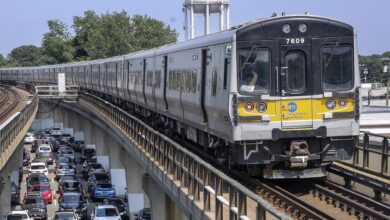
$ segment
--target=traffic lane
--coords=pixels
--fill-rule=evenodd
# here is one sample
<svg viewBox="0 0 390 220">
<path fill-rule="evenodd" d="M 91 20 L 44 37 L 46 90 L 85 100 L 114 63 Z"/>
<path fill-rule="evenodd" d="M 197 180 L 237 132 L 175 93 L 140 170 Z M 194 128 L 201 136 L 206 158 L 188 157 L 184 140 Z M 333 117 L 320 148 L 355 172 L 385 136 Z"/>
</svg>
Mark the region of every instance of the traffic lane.
<svg viewBox="0 0 390 220">
<path fill-rule="evenodd" d="M 56 192 L 57 186 L 58 188 L 58 184 L 54 179 L 55 175 L 53 171 L 55 170 L 55 163 L 52 164 L 54 165 L 49 165 L 48 167 L 49 171 L 49 175 L 48 176 L 53 197 L 53 200 L 51 204 L 47 204 L 47 214 L 48 218 L 51 218 L 55 212 L 59 209 L 58 203 L 58 199 L 59 195 Z M 28 175 L 29 171 L 29 167 L 24 165 L 23 170 L 23 178 L 21 184 L 20 197 L 21 195 L 21 204 L 23 201 L 24 195 L 27 190 L 26 185 L 26 179 Z M 30 161 L 34 159 L 35 157 L 35 153 L 30 152 L 31 148 L 31 144 L 29 144 L 24 146 L 26 150 L 30 155 Z"/>
</svg>

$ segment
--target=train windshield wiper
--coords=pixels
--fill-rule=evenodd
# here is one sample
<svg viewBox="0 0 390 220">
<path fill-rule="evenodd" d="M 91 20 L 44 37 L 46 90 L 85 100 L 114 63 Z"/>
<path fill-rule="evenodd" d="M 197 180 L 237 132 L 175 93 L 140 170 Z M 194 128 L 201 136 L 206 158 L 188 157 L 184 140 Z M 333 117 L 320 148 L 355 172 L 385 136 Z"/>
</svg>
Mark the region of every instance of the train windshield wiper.
<svg viewBox="0 0 390 220">
<path fill-rule="evenodd" d="M 335 42 L 337 43 L 333 46 L 330 57 L 328 59 L 325 63 L 325 68 L 327 68 L 330 63 L 330 62 L 332 59 L 334 55 L 336 49 L 340 43 L 341 42 Z"/>
</svg>

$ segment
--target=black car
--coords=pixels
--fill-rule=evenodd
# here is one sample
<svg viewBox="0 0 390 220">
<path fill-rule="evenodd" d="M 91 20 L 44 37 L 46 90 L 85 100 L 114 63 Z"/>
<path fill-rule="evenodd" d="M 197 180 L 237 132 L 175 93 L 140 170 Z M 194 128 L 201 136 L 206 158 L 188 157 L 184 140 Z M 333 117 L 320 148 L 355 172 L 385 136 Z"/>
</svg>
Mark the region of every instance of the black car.
<svg viewBox="0 0 390 220">
<path fill-rule="evenodd" d="M 91 157 L 96 156 L 96 150 L 93 148 L 88 147 L 84 148 L 82 153 L 85 158 L 88 159 L 93 158 Z"/>
<path fill-rule="evenodd" d="M 124 203 L 123 199 L 115 197 L 116 198 L 108 198 L 104 199 L 103 204 L 110 204 L 115 206 L 118 210 L 121 216 L 121 219 L 123 220 L 127 220 L 129 219 L 129 215 L 128 217 L 125 201 Z"/>
<path fill-rule="evenodd" d="M 92 163 L 86 163 L 83 165 L 82 172 L 83 178 L 86 179 L 88 178 L 90 173 L 95 172 L 105 172 L 104 168 L 103 168 L 102 164 L 98 163 L 94 163 L 94 162 Z"/>
<path fill-rule="evenodd" d="M 77 140 L 77 142 L 76 140 L 73 144 L 73 148 L 75 152 L 82 152 L 83 148 L 84 150 L 85 145 L 84 141 Z"/>
<path fill-rule="evenodd" d="M 11 182 L 11 187 L 10 185 L 11 191 L 11 204 L 19 204 L 20 202 L 20 187 L 16 185 L 16 183 L 15 182 Z"/>
<path fill-rule="evenodd" d="M 30 156 L 27 152 L 23 151 L 23 163 L 22 161 L 23 166 L 28 166 L 30 161 Z"/>
<path fill-rule="evenodd" d="M 59 193 L 62 194 L 66 192 L 77 192 L 83 195 L 83 188 L 81 183 L 77 180 L 63 180 L 59 185 Z"/>
<path fill-rule="evenodd" d="M 38 148 L 39 144 L 38 140 L 34 140 L 31 145 L 30 153 L 31 151 L 31 153 L 35 153 Z"/>
<path fill-rule="evenodd" d="M 36 192 L 32 193 L 27 193 L 24 198 L 22 205 L 22 209 L 30 211 L 29 212 L 30 217 L 34 218 L 35 219 L 37 218 L 46 220 L 47 218 L 47 208 L 46 206 L 43 198 L 39 192 Z"/>
<path fill-rule="evenodd" d="M 99 181 L 110 181 L 110 177 L 106 174 L 108 173 L 102 172 L 92 172 L 94 173 L 90 173 L 88 180 L 89 185 L 94 182 Z"/>
<path fill-rule="evenodd" d="M 77 213 L 81 213 L 80 212 L 87 203 L 82 194 L 75 192 L 66 192 L 62 194 L 61 194 L 58 200 L 59 204 L 59 210 L 73 210 Z"/>
<path fill-rule="evenodd" d="M 145 208 L 141 210 L 136 214 L 134 214 L 135 218 L 135 220 L 151 220 L 150 208 L 149 210 L 149 208 Z"/>
</svg>

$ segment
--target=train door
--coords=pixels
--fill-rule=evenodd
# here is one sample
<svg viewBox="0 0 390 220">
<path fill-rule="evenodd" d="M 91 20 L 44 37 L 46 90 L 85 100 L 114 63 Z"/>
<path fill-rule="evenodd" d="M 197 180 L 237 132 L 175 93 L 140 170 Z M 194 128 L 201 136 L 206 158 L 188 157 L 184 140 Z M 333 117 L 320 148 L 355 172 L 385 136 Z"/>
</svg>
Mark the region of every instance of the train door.
<svg viewBox="0 0 390 220">
<path fill-rule="evenodd" d="M 283 130 L 294 129 L 313 129 L 313 123 L 312 101 L 313 89 L 313 78 L 311 68 L 311 46 L 308 44 L 296 44 L 294 45 L 281 45 L 280 52 L 280 59 L 281 63 L 280 70 L 280 79 L 281 85 L 280 89 L 281 101 L 281 125 Z"/>
<path fill-rule="evenodd" d="M 200 84 L 201 90 L 201 94 L 200 99 L 201 107 L 203 115 L 203 122 L 205 125 L 208 121 L 208 118 L 205 106 L 206 86 L 207 67 L 208 61 L 208 49 L 203 49 L 202 52 L 201 72 L 201 86 Z"/>
<path fill-rule="evenodd" d="M 168 56 L 164 56 L 163 66 L 164 70 L 164 74 L 163 89 L 163 95 L 165 106 L 165 110 L 168 110 L 168 105 L 166 95 L 166 91 L 168 76 Z"/>
</svg>

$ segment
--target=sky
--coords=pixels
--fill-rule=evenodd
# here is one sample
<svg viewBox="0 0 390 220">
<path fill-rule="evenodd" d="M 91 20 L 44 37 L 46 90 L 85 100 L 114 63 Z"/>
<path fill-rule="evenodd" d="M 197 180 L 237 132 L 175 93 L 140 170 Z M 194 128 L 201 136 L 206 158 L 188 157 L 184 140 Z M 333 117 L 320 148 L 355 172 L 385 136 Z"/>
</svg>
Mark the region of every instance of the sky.
<svg viewBox="0 0 390 220">
<path fill-rule="evenodd" d="M 184 40 L 184 15 L 182 10 L 184 0 L 0 0 L 0 54 L 7 55 L 13 48 L 25 45 L 41 46 L 43 33 L 48 32 L 47 21 L 51 19 L 58 19 L 64 22 L 70 27 L 74 16 L 82 16 L 84 11 L 93 10 L 99 14 L 108 12 L 125 10 L 129 15 L 142 14 L 162 21 L 176 30 L 179 34 L 179 41 Z M 267 0 L 230 0 L 230 22 L 232 26 L 244 23 L 252 20 L 271 16 L 274 12 L 278 14 L 284 12 L 288 15 L 309 13 L 342 21 L 354 26 L 358 35 L 358 50 L 361 55 L 381 54 L 390 50 L 390 0 Z M 197 29 L 202 29 L 202 18 L 198 15 L 195 20 Z M 218 17 L 212 16 L 211 26 L 218 27 Z"/>
</svg>

